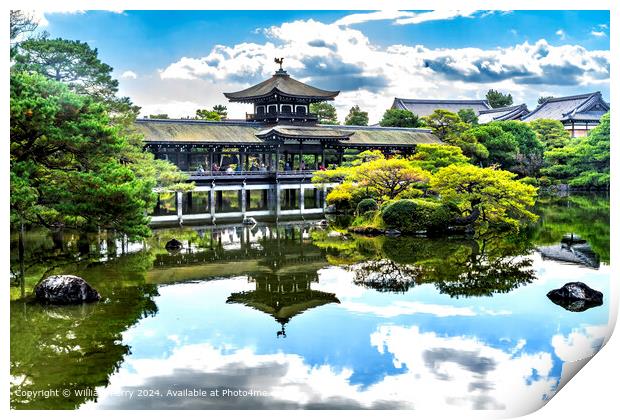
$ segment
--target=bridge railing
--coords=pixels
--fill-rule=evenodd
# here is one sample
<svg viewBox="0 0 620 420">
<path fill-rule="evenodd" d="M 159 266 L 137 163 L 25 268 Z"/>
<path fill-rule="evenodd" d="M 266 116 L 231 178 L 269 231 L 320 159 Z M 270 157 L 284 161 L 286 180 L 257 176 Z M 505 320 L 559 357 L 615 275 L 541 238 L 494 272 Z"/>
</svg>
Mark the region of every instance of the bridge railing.
<svg viewBox="0 0 620 420">
<path fill-rule="evenodd" d="M 258 178 L 263 177 L 267 178 L 272 177 L 310 177 L 318 170 L 299 170 L 277 171 L 256 170 L 252 171 L 186 171 L 185 173 L 191 178 L 242 178 L 253 177 Z"/>
</svg>

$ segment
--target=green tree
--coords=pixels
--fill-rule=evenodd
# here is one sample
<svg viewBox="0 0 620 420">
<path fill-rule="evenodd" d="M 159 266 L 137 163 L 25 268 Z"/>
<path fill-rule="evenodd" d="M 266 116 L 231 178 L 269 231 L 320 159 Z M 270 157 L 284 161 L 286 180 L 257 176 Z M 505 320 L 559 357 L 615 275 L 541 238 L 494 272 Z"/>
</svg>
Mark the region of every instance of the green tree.
<svg viewBox="0 0 620 420">
<path fill-rule="evenodd" d="M 519 121 L 498 121 L 488 124 L 491 126 L 499 126 L 504 131 L 513 135 L 518 144 L 518 152 L 515 158 L 515 162 L 512 167 L 506 168 L 522 176 L 537 176 L 539 171 L 543 164 L 544 145 L 539 139 L 535 131 L 531 128 L 529 124 Z"/>
<path fill-rule="evenodd" d="M 516 157 L 519 151 L 518 143 L 513 134 L 505 132 L 500 126 L 488 124 L 473 127 L 465 132 L 462 137 L 465 142 L 472 144 L 479 143 L 488 151 L 486 159 L 483 157 L 475 160 L 486 166 L 497 165 L 504 169 L 510 169 L 516 162 Z"/>
<path fill-rule="evenodd" d="M 459 136 L 468 129 L 470 125 L 462 121 L 458 114 L 446 110 L 438 109 L 431 114 L 423 118 L 425 126 L 429 127 L 440 140 L 452 143 L 458 140 Z"/>
<path fill-rule="evenodd" d="M 228 114 L 226 106 L 220 104 L 213 106 L 213 111 L 217 113 L 220 117 L 221 120 L 226 119 Z"/>
<path fill-rule="evenodd" d="M 601 118 L 599 125 L 590 132 L 583 142 L 580 142 L 577 148 L 577 153 L 573 161 L 578 171 L 578 176 L 569 183 L 573 187 L 596 188 L 609 189 L 610 185 L 610 114 L 608 113 Z"/>
<path fill-rule="evenodd" d="M 408 161 L 401 159 L 377 159 L 365 163 L 359 166 L 351 175 L 348 179 L 356 183 L 363 188 L 367 188 L 373 192 L 380 200 L 393 199 L 413 187 L 419 187 L 428 182 L 430 175 L 427 171 L 411 166 Z"/>
<path fill-rule="evenodd" d="M 154 206 L 156 197 L 153 191 L 161 174 L 176 173 L 167 162 L 155 161 L 152 155 L 143 152 L 141 142 L 136 142 L 137 137 L 124 135 L 123 129 L 110 123 L 107 107 L 89 97 L 75 94 L 62 84 L 35 73 L 11 71 L 10 131 L 11 220 L 37 225 L 74 227 L 82 230 L 111 229 L 134 238 L 149 235 L 147 211 Z M 167 179 L 175 182 L 183 179 Z"/>
<path fill-rule="evenodd" d="M 359 165 L 350 167 L 315 172 L 311 182 L 319 185 L 332 182 L 341 182 L 341 184 L 335 187 L 327 198 L 328 203 L 333 204 L 345 202 L 355 207 L 360 200 L 366 198 L 373 198 L 380 202 L 396 198 L 401 198 L 423 194 L 419 189 L 425 186 L 430 177 L 430 173 L 418 167 L 412 166 L 410 162 L 402 158 L 388 159 L 369 153 L 368 160 L 358 159 Z"/>
<path fill-rule="evenodd" d="M 535 204 L 536 188 L 515 180 L 516 174 L 507 171 L 490 168 L 482 168 L 472 165 L 452 165 L 441 169 L 431 178 L 430 185 L 431 189 L 437 193 L 444 202 L 456 204 L 463 213 L 464 217 L 456 222 L 463 224 L 477 223 L 506 224 L 517 228 L 521 220 L 535 221 L 537 216 L 528 209 Z"/>
<path fill-rule="evenodd" d="M 477 125 L 478 123 L 478 117 L 476 113 L 473 109 L 469 108 L 465 109 L 462 109 L 458 111 L 458 115 L 461 119 L 465 123 L 473 125 Z"/>
<path fill-rule="evenodd" d="M 554 99 L 554 97 L 552 96 L 543 96 L 539 97 L 537 102 L 540 106 L 541 105 L 545 102 L 549 100 Z"/>
<path fill-rule="evenodd" d="M 111 73 L 113 68 L 99 60 L 97 49 L 91 49 L 89 45 L 84 42 L 61 39 L 43 39 L 28 39 L 20 44 L 14 67 L 18 70 L 28 70 L 35 71 L 53 80 L 67 84 L 69 88 L 77 93 L 88 95 L 100 101 L 108 101 L 115 100 L 118 89 L 118 81 L 112 78 Z"/>
<path fill-rule="evenodd" d="M 383 127 L 406 127 L 415 128 L 421 126 L 421 122 L 418 116 L 408 110 L 396 109 L 387 109 L 383 115 L 382 119 L 379 124 Z"/>
<path fill-rule="evenodd" d="M 531 121 L 529 124 L 536 134 L 539 140 L 544 146 L 546 150 L 550 150 L 563 147 L 569 142 L 570 136 L 568 132 L 564 127 L 562 123 L 556 120 L 542 119 Z"/>
<path fill-rule="evenodd" d="M 411 158 L 413 165 L 430 172 L 436 172 L 438 169 L 455 164 L 464 164 L 469 163 L 470 159 L 464 155 L 461 149 L 457 146 L 433 144 L 419 144 L 416 148 L 416 152 Z"/>
<path fill-rule="evenodd" d="M 19 10 L 10 10 L 10 41 L 11 45 L 10 50 L 10 57 L 12 58 L 16 55 L 19 44 L 24 41 L 26 37 L 37 29 L 38 23 L 34 18 L 32 14 Z"/>
<path fill-rule="evenodd" d="M 486 98 L 489 104 L 493 108 L 498 108 L 513 105 L 513 99 L 511 94 L 504 94 L 494 89 L 490 89 L 486 94 Z"/>
<path fill-rule="evenodd" d="M 150 119 L 170 119 L 169 115 L 164 113 L 160 113 L 162 114 L 151 114 L 147 117 Z"/>
<path fill-rule="evenodd" d="M 345 125 L 367 126 L 369 121 L 368 116 L 368 112 L 361 111 L 360 107 L 357 104 L 350 109 L 349 113 L 345 119 Z"/>
<path fill-rule="evenodd" d="M 318 119 L 320 124 L 325 124 L 338 125 L 339 123 L 336 110 L 334 106 L 329 103 L 325 102 L 321 102 L 317 103 L 310 104 L 310 112 L 318 115 Z"/>
<path fill-rule="evenodd" d="M 217 112 L 214 110 L 203 109 L 200 109 L 196 110 L 196 118 L 201 119 L 209 121 L 220 121 L 221 119 L 221 115 Z"/>
</svg>

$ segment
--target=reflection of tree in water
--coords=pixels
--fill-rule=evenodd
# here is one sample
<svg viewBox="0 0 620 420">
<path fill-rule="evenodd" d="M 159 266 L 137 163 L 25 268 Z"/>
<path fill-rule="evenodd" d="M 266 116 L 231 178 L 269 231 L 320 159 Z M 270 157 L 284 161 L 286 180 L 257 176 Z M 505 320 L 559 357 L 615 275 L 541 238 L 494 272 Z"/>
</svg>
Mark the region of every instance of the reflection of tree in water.
<svg viewBox="0 0 620 420">
<path fill-rule="evenodd" d="M 396 263 L 388 259 L 382 259 L 380 260 L 369 260 L 349 267 L 350 270 L 354 272 L 354 284 L 360 286 L 373 289 L 382 292 L 404 293 L 414 286 L 422 270 L 419 267 Z"/>
<path fill-rule="evenodd" d="M 571 194 L 563 197 L 551 196 L 545 196 L 538 199 L 536 212 L 540 215 L 538 222 L 530 230 L 531 237 L 536 241 L 537 245 L 557 245 L 566 233 L 575 233 L 588 242 L 595 254 L 599 257 L 601 262 L 609 264 L 610 260 L 610 202 L 608 194 Z"/>
<path fill-rule="evenodd" d="M 504 237 L 484 238 L 480 240 L 415 238 L 411 237 L 389 238 L 376 238 L 382 243 L 381 252 L 375 259 L 351 266 L 355 273 L 354 283 L 383 292 L 405 292 L 416 284 L 431 283 L 442 293 L 455 297 L 482 296 L 491 296 L 496 293 L 506 293 L 516 288 L 531 282 L 535 277 L 531 259 L 523 256 L 531 251 L 532 246 L 523 235 L 508 235 Z"/>
<path fill-rule="evenodd" d="M 123 333 L 142 318 L 156 314 L 157 308 L 153 298 L 158 295 L 156 285 L 145 284 L 145 272 L 152 264 L 152 256 L 145 251 L 119 256 L 108 242 L 108 256 L 102 260 L 102 242 L 95 237 L 91 239 L 88 251 L 84 240 L 67 233 L 64 238 L 32 234 L 27 238 L 26 275 L 29 290 L 43 277 L 53 274 L 70 273 L 83 277 L 99 291 L 103 297 L 99 303 L 64 306 L 41 305 L 27 297 L 11 301 L 10 334 L 11 407 L 15 409 L 73 409 L 94 398 L 95 387 L 107 385 L 109 376 L 117 370 L 130 350 L 122 341 Z M 28 399 L 25 394 L 31 392 L 62 389 L 92 391 L 90 395 L 64 397 L 62 393 L 46 398 L 41 397 Z"/>
</svg>

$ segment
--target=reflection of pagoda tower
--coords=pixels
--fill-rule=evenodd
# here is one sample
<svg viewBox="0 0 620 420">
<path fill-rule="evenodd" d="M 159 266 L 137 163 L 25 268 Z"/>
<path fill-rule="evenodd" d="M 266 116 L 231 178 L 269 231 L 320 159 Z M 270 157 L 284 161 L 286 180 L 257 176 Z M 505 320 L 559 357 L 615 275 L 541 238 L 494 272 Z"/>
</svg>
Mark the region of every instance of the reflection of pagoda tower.
<svg viewBox="0 0 620 420">
<path fill-rule="evenodd" d="M 293 273 L 284 275 L 269 273 L 264 273 L 250 278 L 256 285 L 256 290 L 234 293 L 227 299 L 227 303 L 239 303 L 253 308 L 270 315 L 281 325 L 281 330 L 276 335 L 286 337 L 285 326 L 293 317 L 310 309 L 330 303 L 341 303 L 334 294 L 311 289 L 311 283 L 318 283 L 317 271 L 304 273 Z"/>
</svg>

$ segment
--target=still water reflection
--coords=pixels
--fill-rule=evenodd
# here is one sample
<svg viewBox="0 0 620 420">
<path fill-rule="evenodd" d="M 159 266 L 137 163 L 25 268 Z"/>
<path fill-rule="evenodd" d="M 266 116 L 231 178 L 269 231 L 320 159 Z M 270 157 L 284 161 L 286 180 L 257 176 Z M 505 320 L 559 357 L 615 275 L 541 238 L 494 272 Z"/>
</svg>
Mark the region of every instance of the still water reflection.
<svg viewBox="0 0 620 420">
<path fill-rule="evenodd" d="M 27 239 L 27 273 L 24 298 L 18 286 L 12 287 L 11 320 L 11 403 L 14 408 L 336 408 L 500 409 L 506 415 L 527 413 L 544 404 L 570 376 L 570 363 L 594 355 L 609 335 L 609 201 L 599 197 L 543 198 L 537 210 L 542 217 L 535 227 L 519 234 L 474 239 L 376 238 L 351 237 L 304 222 L 249 227 L 208 227 L 158 230 L 149 241 L 132 245 L 101 237 L 87 238 L 66 234 L 56 240 L 46 232 L 32 232 Z M 69 272 L 86 278 L 105 297 L 100 303 L 74 307 L 44 307 L 28 300 L 28 291 L 43 276 Z M 570 281 L 582 281 L 605 294 L 604 305 L 581 312 L 570 312 L 548 300 L 545 293 Z M 556 258 L 545 249 L 560 246 L 566 232 L 581 235 L 597 264 Z M 173 255 L 163 247 L 173 237 L 183 241 L 185 248 Z M 70 396 L 41 395 L 41 391 L 70 389 Z"/>
</svg>

